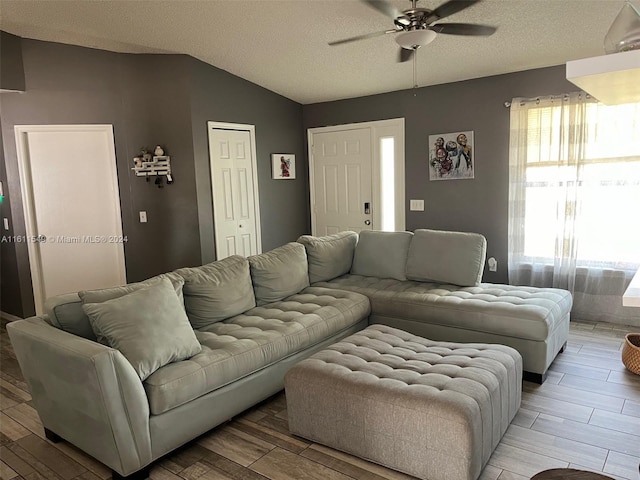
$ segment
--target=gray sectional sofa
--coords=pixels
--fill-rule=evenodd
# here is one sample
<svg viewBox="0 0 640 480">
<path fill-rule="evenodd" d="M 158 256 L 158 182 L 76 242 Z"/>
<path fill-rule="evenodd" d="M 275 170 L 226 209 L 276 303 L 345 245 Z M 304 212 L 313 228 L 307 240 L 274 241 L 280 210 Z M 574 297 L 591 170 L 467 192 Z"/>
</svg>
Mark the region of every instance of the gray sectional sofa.
<svg viewBox="0 0 640 480">
<path fill-rule="evenodd" d="M 421 230 L 411 232 L 344 232 L 326 237 L 303 236 L 297 241 L 247 259 L 236 255 L 204 266 L 177 270 L 142 282 L 121 287 L 63 295 L 47 300 L 45 315 L 9 323 L 7 329 L 48 438 L 67 440 L 111 468 L 116 476 L 146 476 L 151 462 L 282 389 L 284 374 L 299 361 L 372 323 L 382 323 L 435 339 L 506 344 L 521 351 L 524 367 L 542 380 L 548 366 L 567 340 L 571 297 L 566 291 L 480 284 L 487 242 L 479 235 Z"/>
</svg>

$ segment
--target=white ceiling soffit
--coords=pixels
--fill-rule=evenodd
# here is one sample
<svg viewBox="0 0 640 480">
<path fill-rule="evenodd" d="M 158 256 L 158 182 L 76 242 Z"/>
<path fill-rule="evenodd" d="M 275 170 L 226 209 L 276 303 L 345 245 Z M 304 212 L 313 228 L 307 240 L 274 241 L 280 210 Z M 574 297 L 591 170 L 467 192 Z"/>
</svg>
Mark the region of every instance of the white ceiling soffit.
<svg viewBox="0 0 640 480">
<path fill-rule="evenodd" d="M 566 78 L 601 102 L 607 105 L 613 105 L 640 101 L 640 49 L 566 62 Z"/>
<path fill-rule="evenodd" d="M 393 28 L 393 21 L 357 0 L 136 0 L 118 1 L 0 0 L 0 29 L 24 37 L 92 47 L 120 52 L 145 53 L 180 53 L 192 56 L 303 104 L 342 99 L 411 88 L 413 84 L 413 62 L 397 64 L 398 48 L 393 34 L 332 47 L 326 43 L 344 38 Z M 442 21 L 480 23 L 499 27 L 492 37 L 465 37 L 439 34 L 432 43 L 418 50 L 418 86 L 426 86 L 561 64 L 568 61 L 603 54 L 603 38 L 623 4 L 623 0 L 485 0 Z M 433 9 L 445 0 L 420 0 L 418 6 Z M 398 9 L 410 7 L 408 0 L 391 0 Z"/>
</svg>

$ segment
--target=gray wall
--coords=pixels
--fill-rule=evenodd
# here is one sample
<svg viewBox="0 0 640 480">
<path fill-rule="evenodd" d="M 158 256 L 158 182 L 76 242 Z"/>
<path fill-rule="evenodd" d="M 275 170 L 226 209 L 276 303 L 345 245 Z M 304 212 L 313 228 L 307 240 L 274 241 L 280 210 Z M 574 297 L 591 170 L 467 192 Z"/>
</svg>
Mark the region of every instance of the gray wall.
<svg viewBox="0 0 640 480">
<path fill-rule="evenodd" d="M 128 199 L 122 199 L 124 231 L 129 235 L 126 249 L 127 281 L 136 281 L 180 267 L 200 265 L 200 248 L 193 162 L 193 150 L 189 93 L 189 57 L 180 55 L 122 55 L 121 92 L 122 120 L 115 137 L 122 136 L 126 144 L 126 153 L 118 156 L 118 164 L 126 170 L 121 172 L 121 178 L 126 177 L 126 183 L 121 182 L 121 193 L 126 186 Z M 159 143 L 170 157 L 174 183 L 170 185 L 163 183 L 161 188 L 141 177 L 134 177 L 132 158 L 137 155 L 142 146 L 152 150 Z M 147 211 L 147 223 L 139 223 L 139 211 Z"/>
<path fill-rule="evenodd" d="M 310 230 L 307 166 L 302 126 L 302 106 L 284 97 L 197 60 L 191 58 L 191 102 L 195 166 L 198 200 L 199 221 L 203 262 L 215 260 L 211 185 L 209 162 L 207 121 L 214 121 L 255 125 L 262 238 L 262 251 L 267 251 L 297 238 Z M 296 155 L 296 179 L 284 181 L 271 179 L 271 153 L 292 153 Z"/>
<path fill-rule="evenodd" d="M 565 66 L 552 67 L 435 86 L 339 101 L 308 105 L 303 106 L 303 124 L 305 129 L 315 127 L 378 120 L 400 117 L 405 117 L 406 207 L 406 229 L 428 228 L 478 232 L 486 236 L 488 244 L 487 256 L 494 256 L 498 261 L 498 273 L 485 271 L 484 281 L 502 283 L 507 282 L 509 110 L 502 104 L 515 97 L 530 97 L 576 91 L 577 87 L 565 79 Z M 433 134 L 473 130 L 475 139 L 475 179 L 428 182 L 428 136 Z M 425 212 L 409 212 L 409 199 L 425 199 Z"/>
<path fill-rule="evenodd" d="M 21 45 L 21 38 L 2 31 L 0 31 L 0 89 L 10 90 L 23 91 L 25 84 Z"/>
<path fill-rule="evenodd" d="M 308 229 L 308 212 L 304 163 L 297 181 L 277 182 L 270 179 L 270 152 L 288 152 L 303 158 L 302 107 L 298 104 L 225 72 L 183 55 L 129 55 L 21 38 L 26 93 L 4 93 L 0 95 L 1 123 L 9 200 L 1 208 L 11 220 L 14 235 L 25 235 L 25 229 L 13 126 L 27 124 L 113 124 L 123 228 L 128 240 L 124 247 L 128 282 L 136 281 L 180 267 L 198 265 L 214 259 L 212 207 L 208 160 L 206 120 L 256 124 L 260 198 L 264 251 L 294 239 Z M 2 249 L 2 310 L 18 316 L 32 315 L 34 310 L 28 254 L 25 243 Z M 175 183 L 159 188 L 134 175 L 132 159 L 142 147 L 152 148 L 160 143 L 171 157 Z M 137 217 L 140 210 L 148 212 L 148 223 L 140 224 Z M 283 203 L 289 213 L 283 214 Z"/>
<path fill-rule="evenodd" d="M 16 254 L 16 245 L 13 241 L 15 238 L 13 222 L 9 222 L 9 230 L 5 230 L 2 226 L 2 235 L 0 245 L 0 308 L 5 312 L 16 314 L 15 312 L 22 312 L 22 307 L 24 299 L 22 298 L 18 280 L 19 276 Z M 8 185 L 6 171 L 2 135 L 0 135 L 0 179 L 6 191 Z M 11 219 L 11 200 L 8 194 L 0 202 L 0 219 L 5 218 Z M 3 124 L 0 118 L 0 127 Z M 30 283 L 30 275 L 28 280 Z"/>
<path fill-rule="evenodd" d="M 498 274 L 484 273 L 487 281 L 506 282 L 509 111 L 502 104 L 516 96 L 535 96 L 577 90 L 566 80 L 562 66 L 360 98 L 303 106 L 233 75 L 184 55 L 128 55 L 20 38 L 26 93 L 2 93 L 0 99 L 4 162 L 0 175 L 7 178 L 8 196 L 2 207 L 2 215 L 9 216 L 13 235 L 25 233 L 13 127 L 18 124 L 65 124 L 106 123 L 114 126 L 123 228 L 130 241 L 125 246 L 128 281 L 135 281 L 179 267 L 204 263 L 215 259 L 212 206 L 206 121 L 255 124 L 263 248 L 264 252 L 309 232 L 310 224 L 305 131 L 312 127 L 403 117 L 406 121 L 406 169 L 407 229 L 432 228 L 482 232 L 488 239 L 488 254 L 499 259 Z M 439 182 L 428 182 L 428 134 L 459 130 L 475 130 L 476 179 Z M 2 248 L 2 310 L 23 317 L 34 312 L 27 248 L 24 243 Z M 176 183 L 160 189 L 132 175 L 132 159 L 142 146 L 151 148 L 159 142 L 171 156 Z M 291 181 L 271 180 L 270 161 L 271 153 L 295 153 L 298 179 Z M 408 199 L 425 199 L 426 212 L 408 212 Z M 147 210 L 149 223 L 138 223 L 138 210 Z"/>
</svg>

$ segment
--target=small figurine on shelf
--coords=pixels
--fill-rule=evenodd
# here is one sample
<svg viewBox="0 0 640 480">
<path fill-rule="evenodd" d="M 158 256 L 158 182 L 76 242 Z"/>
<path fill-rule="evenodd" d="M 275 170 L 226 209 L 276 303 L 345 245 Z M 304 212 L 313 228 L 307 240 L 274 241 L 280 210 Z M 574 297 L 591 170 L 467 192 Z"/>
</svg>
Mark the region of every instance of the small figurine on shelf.
<svg viewBox="0 0 640 480">
<path fill-rule="evenodd" d="M 164 151 L 160 145 L 158 145 L 155 147 L 154 154 L 156 156 L 162 156 L 164 155 Z"/>
<path fill-rule="evenodd" d="M 138 168 L 142 167 L 142 161 L 143 161 L 141 156 L 137 156 L 139 157 L 134 157 L 134 167 Z"/>
<path fill-rule="evenodd" d="M 151 153 L 148 152 L 146 148 L 142 148 L 141 151 L 142 158 L 144 162 L 148 162 L 151 161 L 152 157 Z"/>
</svg>

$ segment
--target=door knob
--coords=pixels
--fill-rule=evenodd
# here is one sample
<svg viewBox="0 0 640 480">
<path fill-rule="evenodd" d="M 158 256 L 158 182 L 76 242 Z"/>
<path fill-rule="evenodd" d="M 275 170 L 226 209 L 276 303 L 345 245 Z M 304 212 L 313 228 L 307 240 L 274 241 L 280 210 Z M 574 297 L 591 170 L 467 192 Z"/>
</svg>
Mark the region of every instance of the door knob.
<svg viewBox="0 0 640 480">
<path fill-rule="evenodd" d="M 366 220 L 364 221 L 365 225 L 370 225 L 371 223 L 371 221 L 370 220 Z"/>
</svg>

